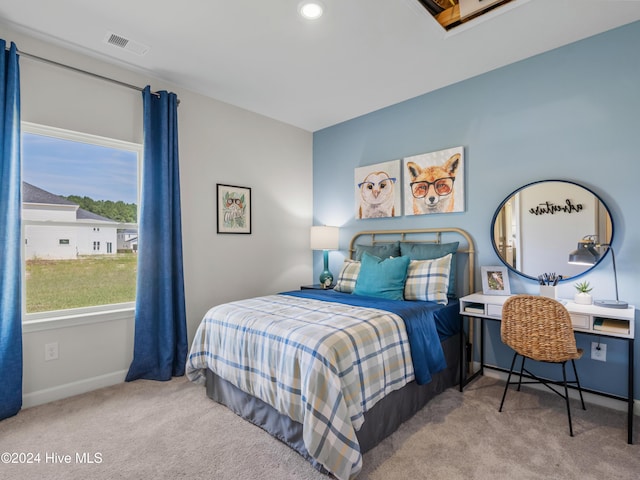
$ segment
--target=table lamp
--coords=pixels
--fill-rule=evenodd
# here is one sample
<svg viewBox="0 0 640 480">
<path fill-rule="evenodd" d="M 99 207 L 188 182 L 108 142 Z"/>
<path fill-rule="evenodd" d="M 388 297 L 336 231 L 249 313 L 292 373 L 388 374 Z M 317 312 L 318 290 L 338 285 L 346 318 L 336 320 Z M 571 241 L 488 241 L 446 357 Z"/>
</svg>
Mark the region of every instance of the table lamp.
<svg viewBox="0 0 640 480">
<path fill-rule="evenodd" d="M 339 248 L 339 228 L 332 226 L 312 226 L 310 234 L 310 247 L 314 250 L 323 250 L 324 262 L 324 269 L 319 278 L 320 283 L 324 289 L 328 287 L 333 283 L 333 276 L 328 267 L 328 250 L 335 250 Z"/>
<path fill-rule="evenodd" d="M 601 256 L 597 249 L 603 247 L 611 251 L 616 296 L 616 300 L 594 300 L 594 305 L 602 307 L 611 308 L 625 309 L 629 306 L 627 302 L 619 300 L 618 295 L 618 289 L 617 274 L 614 251 L 611 244 L 600 244 L 596 242 L 598 236 L 592 235 L 588 235 L 579 241 L 577 249 L 573 251 L 569 254 L 569 263 L 573 264 L 588 265 L 594 265 L 600 260 Z"/>
</svg>

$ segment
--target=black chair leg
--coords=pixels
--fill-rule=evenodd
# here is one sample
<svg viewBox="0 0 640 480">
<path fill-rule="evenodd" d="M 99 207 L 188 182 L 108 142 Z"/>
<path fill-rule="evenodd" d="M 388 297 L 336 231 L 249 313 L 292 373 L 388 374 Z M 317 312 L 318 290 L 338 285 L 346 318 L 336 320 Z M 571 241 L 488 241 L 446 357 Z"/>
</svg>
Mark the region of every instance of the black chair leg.
<svg viewBox="0 0 640 480">
<path fill-rule="evenodd" d="M 500 411 L 501 413 L 503 406 L 506 396 L 507 390 L 510 384 L 510 381 L 514 366 L 518 355 L 516 351 L 513 357 L 508 377 L 507 383 L 506 383 L 501 402 L 499 409 L 499 413 Z"/>
<path fill-rule="evenodd" d="M 566 369 L 566 362 L 563 362 L 562 365 L 563 379 L 565 395 L 565 398 L 567 410 L 569 424 L 570 436 L 573 437 L 572 421 L 571 417 L 570 404 L 568 390 L 567 386 Z"/>
<path fill-rule="evenodd" d="M 583 410 L 587 410 L 586 409 L 581 388 L 575 364 L 575 362 L 573 359 L 571 360 L 573 368 L 577 386 L 579 393 Z"/>
<path fill-rule="evenodd" d="M 522 356 L 522 361 L 520 371 L 520 377 L 519 379 L 517 391 L 521 391 L 521 387 L 523 375 L 525 364 L 526 357 L 524 356 Z"/>
</svg>

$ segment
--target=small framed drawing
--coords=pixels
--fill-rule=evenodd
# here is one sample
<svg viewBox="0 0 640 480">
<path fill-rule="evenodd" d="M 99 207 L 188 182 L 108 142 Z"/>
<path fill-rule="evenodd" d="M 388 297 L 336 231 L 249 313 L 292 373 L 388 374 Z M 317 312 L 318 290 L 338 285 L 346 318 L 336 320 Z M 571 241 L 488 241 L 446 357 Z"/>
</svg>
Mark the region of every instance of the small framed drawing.
<svg viewBox="0 0 640 480">
<path fill-rule="evenodd" d="M 251 234 L 251 189 L 247 187 L 243 187 L 230 185 L 216 184 L 217 196 L 217 233 L 247 234 Z"/>
<path fill-rule="evenodd" d="M 498 266 L 481 266 L 481 273 L 483 290 L 483 294 L 488 295 L 511 295 L 509 282 L 508 271 L 506 267 Z"/>
</svg>

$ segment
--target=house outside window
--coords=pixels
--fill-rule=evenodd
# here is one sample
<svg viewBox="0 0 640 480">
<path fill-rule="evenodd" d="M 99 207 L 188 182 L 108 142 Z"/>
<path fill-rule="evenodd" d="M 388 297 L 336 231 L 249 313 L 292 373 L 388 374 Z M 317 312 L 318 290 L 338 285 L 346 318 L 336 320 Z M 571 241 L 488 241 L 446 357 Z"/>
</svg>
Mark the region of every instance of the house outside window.
<svg viewBox="0 0 640 480">
<path fill-rule="evenodd" d="M 137 238 L 137 210 L 139 194 L 139 166 L 142 156 L 142 145 L 23 122 L 22 132 L 23 204 L 24 309 L 26 322 L 70 315 L 76 318 L 84 312 L 91 313 L 132 308 L 135 300 L 137 249 L 128 244 L 120 248 L 121 238 L 128 232 L 128 236 Z"/>
</svg>

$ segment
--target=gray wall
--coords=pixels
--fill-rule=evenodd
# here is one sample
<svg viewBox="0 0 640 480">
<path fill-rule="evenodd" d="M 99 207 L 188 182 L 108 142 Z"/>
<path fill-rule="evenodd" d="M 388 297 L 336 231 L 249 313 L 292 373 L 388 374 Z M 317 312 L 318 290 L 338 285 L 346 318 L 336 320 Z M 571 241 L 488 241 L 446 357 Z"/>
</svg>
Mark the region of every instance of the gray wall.
<svg viewBox="0 0 640 480">
<path fill-rule="evenodd" d="M 148 83 L 156 90 L 164 89 L 176 92 L 181 102 L 179 108 L 179 136 L 186 305 L 190 340 L 207 308 L 225 301 L 297 288 L 312 281 L 312 255 L 308 242 L 312 203 L 312 134 L 308 132 L 124 69 L 114 67 L 71 51 L 54 47 L 24 33 L 2 28 L 2 39 L 16 42 L 19 50 L 143 87 Z M 72 322 L 25 326 L 24 341 L 24 385 L 25 407 L 122 381 L 131 360 L 133 345 L 133 319 L 130 311 L 91 323 Z M 142 142 L 142 101 L 140 92 L 23 57 L 20 61 L 21 79 L 22 120 L 134 142 Z M 249 235 L 216 235 L 215 183 L 252 187 L 253 234 Z M 44 362 L 44 344 L 59 342 L 59 360 Z"/>
</svg>

